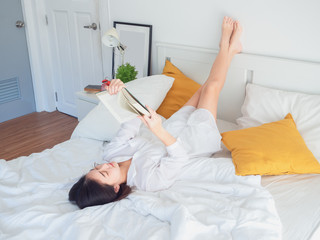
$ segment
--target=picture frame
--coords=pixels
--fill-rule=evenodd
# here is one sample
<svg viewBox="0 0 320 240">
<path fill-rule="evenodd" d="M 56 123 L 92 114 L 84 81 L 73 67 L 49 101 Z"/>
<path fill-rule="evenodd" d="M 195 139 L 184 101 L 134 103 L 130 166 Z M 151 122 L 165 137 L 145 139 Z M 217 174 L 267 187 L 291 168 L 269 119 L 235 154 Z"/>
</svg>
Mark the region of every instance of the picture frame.
<svg viewBox="0 0 320 240">
<path fill-rule="evenodd" d="M 122 65 L 122 61 L 124 64 L 128 63 L 135 67 L 138 72 L 137 77 L 138 78 L 149 76 L 151 73 L 151 59 L 152 37 L 152 25 L 141 24 L 124 22 L 114 21 L 113 25 L 117 32 L 118 32 L 121 44 L 126 46 L 123 56 L 123 62 L 122 60 L 122 56 L 117 48 L 114 49 L 112 57 L 112 72 L 113 78 L 115 78 L 118 67 Z"/>
</svg>

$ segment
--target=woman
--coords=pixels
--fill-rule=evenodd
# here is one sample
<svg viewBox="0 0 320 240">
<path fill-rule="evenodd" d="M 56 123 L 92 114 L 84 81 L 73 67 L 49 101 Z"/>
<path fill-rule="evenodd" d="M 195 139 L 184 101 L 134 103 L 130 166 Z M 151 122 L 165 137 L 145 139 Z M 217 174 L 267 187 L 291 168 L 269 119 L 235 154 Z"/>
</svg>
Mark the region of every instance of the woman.
<svg viewBox="0 0 320 240">
<path fill-rule="evenodd" d="M 76 203 L 81 208 L 108 203 L 119 200 L 127 196 L 131 191 L 131 187 L 147 191 L 156 191 L 168 188 L 173 184 L 183 166 L 195 157 L 209 156 L 220 150 L 221 137 L 216 124 L 217 107 L 219 95 L 225 81 L 228 68 L 234 55 L 240 52 L 242 48 L 240 38 L 243 29 L 238 21 L 234 21 L 228 17 L 224 17 L 222 25 L 222 34 L 220 44 L 220 50 L 213 64 L 211 71 L 207 80 L 179 111 L 174 114 L 162 125 L 161 117 L 147 105 L 151 117 L 143 116 L 123 124 L 117 135 L 104 149 L 104 159 L 107 163 L 97 165 L 77 182 L 71 189 L 69 193 L 69 200 Z M 118 79 L 113 81 L 106 89 L 110 94 L 117 94 L 125 85 Z M 146 127 L 140 128 L 142 121 Z"/>
</svg>

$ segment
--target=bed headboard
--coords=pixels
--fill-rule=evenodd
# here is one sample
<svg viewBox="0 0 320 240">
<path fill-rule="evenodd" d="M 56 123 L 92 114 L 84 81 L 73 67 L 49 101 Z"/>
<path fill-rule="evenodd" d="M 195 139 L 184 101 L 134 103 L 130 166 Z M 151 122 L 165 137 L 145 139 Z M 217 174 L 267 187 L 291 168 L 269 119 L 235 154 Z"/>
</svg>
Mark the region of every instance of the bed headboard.
<svg viewBox="0 0 320 240">
<path fill-rule="evenodd" d="M 236 56 L 232 62 L 228 73 L 226 82 L 219 98 L 218 111 L 218 118 L 232 122 L 241 116 L 241 107 L 243 103 L 245 95 L 245 87 L 248 82 L 263 86 L 284 90 L 313 94 L 320 94 L 320 63 L 294 60 L 241 53 Z M 164 43 L 157 43 L 157 74 L 162 73 L 166 58 L 174 64 L 186 75 L 202 85 L 207 78 L 214 60 L 217 54 L 217 50 Z"/>
</svg>

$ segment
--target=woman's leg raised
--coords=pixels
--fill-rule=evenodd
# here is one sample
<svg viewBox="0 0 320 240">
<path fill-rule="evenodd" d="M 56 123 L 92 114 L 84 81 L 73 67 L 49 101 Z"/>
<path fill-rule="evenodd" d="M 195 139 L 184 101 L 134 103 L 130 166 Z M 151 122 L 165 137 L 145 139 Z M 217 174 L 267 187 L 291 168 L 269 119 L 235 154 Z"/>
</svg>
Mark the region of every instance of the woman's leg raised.
<svg viewBox="0 0 320 240">
<path fill-rule="evenodd" d="M 233 21 L 232 19 L 228 17 L 224 17 L 222 25 L 222 34 L 220 44 L 219 43 L 220 49 L 222 44 L 223 48 L 225 46 L 229 46 L 229 43 L 230 39 L 233 29 Z M 203 87 L 202 85 L 197 91 L 187 102 L 184 106 L 192 106 L 197 107 L 199 102 L 200 97 Z"/>
<path fill-rule="evenodd" d="M 242 47 L 240 40 L 241 35 L 242 31 L 242 27 L 238 21 L 233 21 L 230 17 L 225 17 L 223 21 L 222 28 L 222 34 L 220 44 L 220 50 L 214 62 L 208 78 L 206 82 L 203 85 L 185 105 L 190 105 L 194 106 L 198 108 L 203 108 L 208 110 L 212 113 L 215 118 L 217 117 L 217 108 L 219 95 L 223 87 L 226 77 L 229 66 L 234 55 L 241 51 Z"/>
</svg>

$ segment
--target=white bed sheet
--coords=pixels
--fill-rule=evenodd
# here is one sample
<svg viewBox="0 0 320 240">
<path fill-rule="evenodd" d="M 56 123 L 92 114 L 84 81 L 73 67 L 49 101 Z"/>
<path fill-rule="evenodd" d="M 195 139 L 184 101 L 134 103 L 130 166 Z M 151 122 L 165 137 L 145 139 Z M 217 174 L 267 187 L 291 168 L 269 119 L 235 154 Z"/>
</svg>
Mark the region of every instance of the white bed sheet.
<svg viewBox="0 0 320 240">
<path fill-rule="evenodd" d="M 284 239 L 291 240 L 320 240 L 319 230 L 320 232 L 320 175 L 315 175 L 311 174 L 309 175 L 305 174 L 303 175 L 293 175 L 271 176 L 266 176 L 262 177 L 262 185 L 266 187 L 273 196 L 275 200 L 277 209 L 283 225 L 283 233 Z"/>
<path fill-rule="evenodd" d="M 281 239 L 281 224 L 276 212 L 273 199 L 267 190 L 260 186 L 260 176 L 239 177 L 234 175 L 234 168 L 230 158 L 204 158 L 191 162 L 184 168 L 183 173 L 178 180 L 170 189 L 154 193 L 150 192 L 136 191 L 120 202 L 99 206 L 91 207 L 81 210 L 68 202 L 67 197 L 69 189 L 79 176 L 87 172 L 95 161 L 101 160 L 102 142 L 85 139 L 74 139 L 65 142 L 41 153 L 33 154 L 28 157 L 23 157 L 7 162 L 0 160 L 0 239 L 213 239 Z"/>
<path fill-rule="evenodd" d="M 269 176 L 262 176 L 261 184 L 271 193 L 275 201 L 277 210 L 281 220 L 283 228 L 283 240 L 320 240 L 320 174 L 304 174 L 302 175 L 291 175 Z M 217 121 L 220 132 L 235 130 L 239 129 L 239 126 L 230 122 L 218 119 Z M 231 154 L 224 145 L 223 147 L 223 151 L 215 154 L 214 157 L 231 157 Z"/>
</svg>

